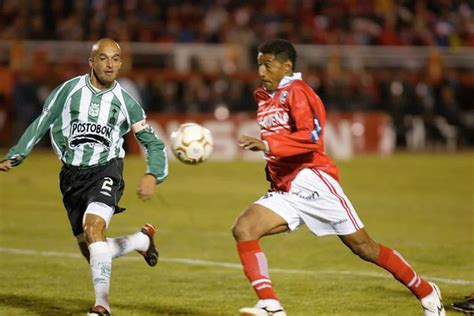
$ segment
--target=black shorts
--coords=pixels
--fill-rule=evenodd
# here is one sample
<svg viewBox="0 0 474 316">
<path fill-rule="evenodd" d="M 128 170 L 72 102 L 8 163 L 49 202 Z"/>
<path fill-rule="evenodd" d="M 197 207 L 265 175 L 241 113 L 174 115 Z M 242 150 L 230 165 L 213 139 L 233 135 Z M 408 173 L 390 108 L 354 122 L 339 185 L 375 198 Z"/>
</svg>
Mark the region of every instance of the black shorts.
<svg viewBox="0 0 474 316">
<path fill-rule="evenodd" d="M 119 201 L 123 193 L 125 185 L 123 178 L 123 160 L 117 158 L 111 160 L 104 165 L 86 168 L 63 165 L 60 174 L 60 187 L 63 197 L 63 202 L 68 214 L 69 219 L 74 236 L 83 233 L 82 220 L 87 207 L 90 203 L 95 202 L 103 203 L 115 209 L 115 214 L 125 210 L 118 206 Z"/>
</svg>

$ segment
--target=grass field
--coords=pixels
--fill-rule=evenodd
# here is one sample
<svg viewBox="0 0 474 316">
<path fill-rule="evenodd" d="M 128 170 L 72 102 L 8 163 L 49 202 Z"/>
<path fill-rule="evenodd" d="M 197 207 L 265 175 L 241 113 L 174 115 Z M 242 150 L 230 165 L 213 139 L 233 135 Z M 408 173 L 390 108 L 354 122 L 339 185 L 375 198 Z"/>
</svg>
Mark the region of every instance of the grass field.
<svg viewBox="0 0 474 316">
<path fill-rule="evenodd" d="M 266 191 L 262 162 L 208 162 L 199 166 L 188 166 L 172 161 L 168 181 L 160 186 L 156 198 L 144 204 L 135 197 L 135 186 L 144 169 L 144 160 L 127 156 L 125 172 L 127 187 L 121 204 L 127 208 L 126 212 L 114 217 L 108 231 L 113 236 L 131 233 L 148 221 L 158 225 L 161 262 L 154 268 L 149 268 L 138 254 L 114 260 L 111 290 L 111 305 L 115 315 L 237 315 L 238 308 L 255 304 L 255 296 L 241 270 L 230 230 L 234 218 L 250 203 Z M 442 290 L 446 306 L 474 290 L 474 182 L 473 153 L 452 155 L 397 155 L 385 158 L 369 156 L 339 163 L 342 184 L 368 230 L 375 239 L 398 250 L 421 275 L 437 282 Z M 50 152 L 36 151 L 25 163 L 8 174 L 0 173 L 0 315 L 83 315 L 94 301 L 88 266 L 80 256 L 71 233 L 58 188 L 58 172 L 61 165 Z M 421 315 L 422 311 L 416 299 L 386 272 L 354 257 L 335 236 L 316 238 L 304 228 L 291 234 L 285 234 L 264 238 L 261 244 L 267 255 L 275 287 L 289 315 Z M 448 310 L 448 315 L 455 315 L 454 310 Z"/>
</svg>

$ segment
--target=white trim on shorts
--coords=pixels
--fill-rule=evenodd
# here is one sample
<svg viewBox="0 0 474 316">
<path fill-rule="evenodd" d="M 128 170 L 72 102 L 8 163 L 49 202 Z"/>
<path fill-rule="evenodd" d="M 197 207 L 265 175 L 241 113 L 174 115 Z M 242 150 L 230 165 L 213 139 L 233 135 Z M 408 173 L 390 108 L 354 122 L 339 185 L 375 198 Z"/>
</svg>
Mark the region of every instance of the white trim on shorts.
<svg viewBox="0 0 474 316">
<path fill-rule="evenodd" d="M 271 210 L 283 218 L 287 223 L 290 231 L 295 230 L 305 223 L 312 233 L 321 236 L 330 234 L 345 235 L 351 234 L 363 228 L 363 224 L 349 200 L 336 180 L 322 171 L 305 168 L 300 171 L 292 182 L 290 190 L 287 192 L 281 191 L 269 192 L 254 203 L 263 206 Z"/>
<path fill-rule="evenodd" d="M 333 178 L 321 171 L 315 170 L 314 172 L 318 175 L 328 188 L 339 200 L 341 204 L 345 210 L 352 223 L 357 230 L 359 230 L 364 226 L 360 223 L 359 225 L 360 220 L 357 216 L 354 209 L 343 192 L 338 182 L 336 182 L 337 186 L 340 190 L 342 194 L 338 193 L 335 187 L 329 180 L 324 177 L 324 175 L 329 178 L 334 180 Z"/>
<path fill-rule="evenodd" d="M 83 217 L 83 226 L 84 226 L 86 214 L 93 214 L 98 216 L 102 218 L 106 223 L 106 228 L 107 228 L 109 224 L 114 213 L 114 208 L 110 206 L 100 202 L 93 202 L 88 205 Z"/>
</svg>

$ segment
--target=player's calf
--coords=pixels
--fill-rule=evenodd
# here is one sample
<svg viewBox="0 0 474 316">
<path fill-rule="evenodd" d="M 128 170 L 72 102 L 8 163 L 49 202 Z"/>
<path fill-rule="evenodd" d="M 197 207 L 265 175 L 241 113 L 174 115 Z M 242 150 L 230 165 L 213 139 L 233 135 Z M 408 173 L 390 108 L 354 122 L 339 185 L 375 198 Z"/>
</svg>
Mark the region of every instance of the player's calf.
<svg viewBox="0 0 474 316">
<path fill-rule="evenodd" d="M 372 262 L 376 262 L 378 258 L 380 250 L 379 244 L 374 241 L 368 234 L 365 229 L 361 229 L 354 233 L 349 235 L 343 235 L 339 236 L 343 242 L 351 251 L 362 259 L 366 261 Z"/>
</svg>

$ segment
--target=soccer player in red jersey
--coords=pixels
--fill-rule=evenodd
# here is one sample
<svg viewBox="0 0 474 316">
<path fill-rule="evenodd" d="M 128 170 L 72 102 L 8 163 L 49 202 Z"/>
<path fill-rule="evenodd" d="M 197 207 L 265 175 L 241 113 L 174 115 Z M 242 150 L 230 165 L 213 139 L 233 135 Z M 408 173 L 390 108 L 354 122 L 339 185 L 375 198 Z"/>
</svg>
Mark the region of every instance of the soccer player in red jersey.
<svg viewBox="0 0 474 316">
<path fill-rule="evenodd" d="M 251 205 L 236 219 L 232 231 L 244 272 L 258 296 L 257 305 L 240 309 L 240 315 L 267 315 L 282 316 L 286 314 L 273 288 L 269 274 L 266 257 L 259 244 L 259 239 L 265 236 L 294 230 L 304 224 L 317 236 L 336 234 L 354 254 L 387 270 L 399 281 L 405 285 L 421 302 L 425 315 L 445 315 L 439 290 L 436 285 L 421 278 L 398 252 L 373 240 L 368 234 L 351 203 L 344 193 L 338 181 L 338 169 L 325 152 L 323 139 L 326 116 L 323 104 L 319 97 L 302 79 L 301 73 L 294 72 L 296 53 L 294 46 L 288 41 L 276 39 L 264 43 L 259 47 L 258 60 L 259 74 L 262 84 L 255 92 L 255 98 L 258 105 L 257 120 L 261 130 L 261 139 L 243 135 L 239 140 L 240 146 L 251 151 L 263 151 L 266 159 L 266 176 L 271 185 L 270 191 Z"/>
</svg>

